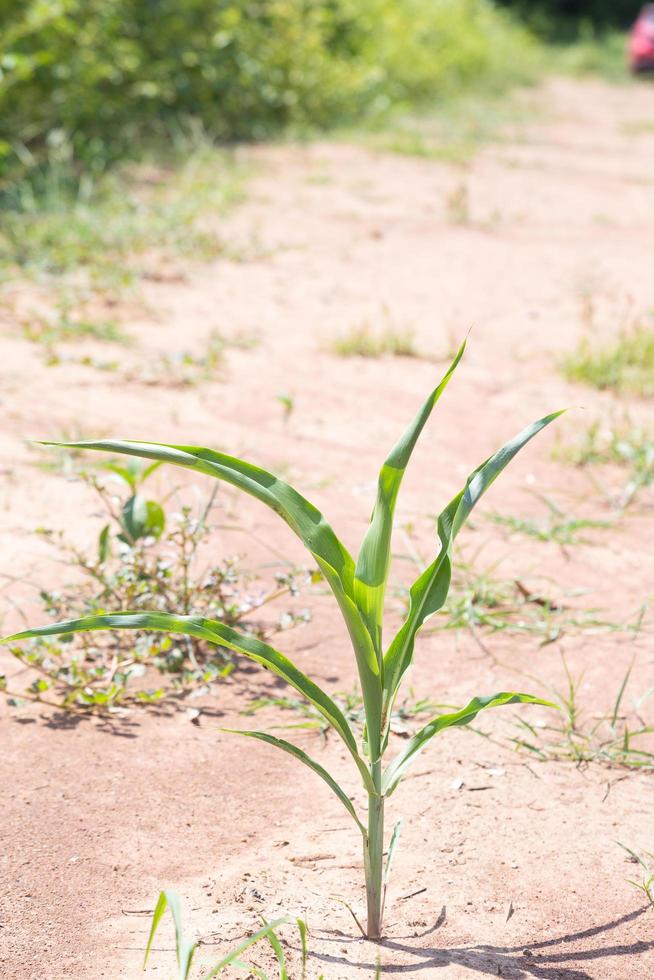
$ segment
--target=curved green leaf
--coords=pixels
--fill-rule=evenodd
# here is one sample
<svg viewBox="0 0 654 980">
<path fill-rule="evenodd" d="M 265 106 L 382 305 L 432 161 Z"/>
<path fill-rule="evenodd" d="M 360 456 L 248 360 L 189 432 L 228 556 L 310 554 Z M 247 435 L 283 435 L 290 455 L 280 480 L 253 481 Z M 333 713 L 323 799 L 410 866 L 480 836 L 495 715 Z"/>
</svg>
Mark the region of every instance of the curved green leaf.
<svg viewBox="0 0 654 980">
<path fill-rule="evenodd" d="M 179 972 L 179 980 L 187 980 L 190 970 L 194 953 L 198 943 L 183 936 L 181 904 L 179 897 L 174 891 L 161 891 L 154 911 L 151 928 L 146 948 L 143 965 L 145 969 L 157 929 L 166 907 L 170 909 L 174 922 L 176 941 L 176 955 Z"/>
<path fill-rule="evenodd" d="M 545 417 L 528 426 L 470 474 L 464 487 L 440 514 L 437 524 L 441 550 L 437 558 L 419 577 L 410 589 L 410 606 L 407 618 L 387 650 L 384 661 L 385 717 L 387 721 L 392 703 L 403 675 L 411 663 L 416 634 L 427 618 L 440 609 L 444 603 L 449 589 L 451 574 L 451 551 L 454 538 L 478 501 L 512 459 L 533 437 L 563 412 L 556 412 Z"/>
<path fill-rule="evenodd" d="M 317 708 L 344 741 L 358 767 L 367 788 L 374 789 L 368 768 L 358 752 L 355 738 L 345 717 L 334 701 L 290 660 L 274 648 L 254 637 L 236 631 L 221 622 L 198 616 L 179 616 L 162 612 L 122 612 L 92 616 L 50 624 L 23 631 L 6 638 L 3 642 L 9 642 L 38 637 L 110 629 L 151 630 L 188 635 L 230 648 L 266 667 L 282 678 Z"/>
<path fill-rule="evenodd" d="M 371 711 L 371 729 L 376 714 L 381 718 L 381 687 L 380 666 L 367 628 L 354 599 L 354 561 L 320 511 L 293 488 L 267 471 L 237 458 L 203 447 L 116 440 L 100 440 L 69 443 L 44 443 L 51 445 L 116 453 L 170 463 L 208 475 L 233 485 L 269 506 L 289 525 L 314 557 L 339 604 L 351 638 L 357 662 L 366 709 Z M 372 741 L 371 752 L 378 756 L 378 747 Z"/>
<path fill-rule="evenodd" d="M 206 974 L 203 980 L 211 980 L 219 974 L 225 967 L 236 964 L 241 954 L 250 947 L 269 935 L 280 926 L 288 922 L 288 915 L 277 919 L 272 922 L 267 924 L 243 942 L 217 964 L 210 972 Z"/>
<path fill-rule="evenodd" d="M 99 440 L 44 444 L 116 453 L 170 463 L 200 472 L 233 485 L 264 503 L 281 516 L 298 536 L 320 564 L 326 566 L 328 581 L 335 576 L 346 594 L 351 596 L 354 570 L 353 559 L 318 509 L 289 485 L 263 469 L 240 459 L 204 447 L 144 442 L 129 440 Z"/>
<path fill-rule="evenodd" d="M 221 731 L 261 740 L 290 754 L 305 764 L 324 780 L 355 821 L 364 836 L 366 833 L 365 828 L 361 822 L 351 801 L 345 792 L 327 771 L 301 749 L 294 744 L 261 731 L 253 731 L 234 729 L 221 729 Z"/>
<path fill-rule="evenodd" d="M 401 753 L 394 759 L 385 772 L 382 784 L 382 793 L 389 796 L 397 786 L 406 769 L 434 735 L 447 728 L 466 725 L 472 721 L 479 712 L 487 708 L 516 703 L 530 703 L 556 708 L 555 704 L 531 695 L 513 692 L 502 692 L 491 696 L 475 697 L 463 708 L 456 712 L 441 715 L 432 720 L 410 739 Z"/>
<path fill-rule="evenodd" d="M 377 496 L 369 527 L 362 543 L 357 560 L 355 571 L 354 588 L 356 601 L 366 621 L 374 644 L 381 659 L 381 638 L 384 598 L 388 573 L 394 510 L 397 497 L 406 468 L 419 437 L 436 404 L 450 380 L 463 355 L 466 345 L 464 341 L 448 370 L 438 385 L 431 393 L 410 425 L 396 444 L 383 465 L 379 474 Z"/>
</svg>

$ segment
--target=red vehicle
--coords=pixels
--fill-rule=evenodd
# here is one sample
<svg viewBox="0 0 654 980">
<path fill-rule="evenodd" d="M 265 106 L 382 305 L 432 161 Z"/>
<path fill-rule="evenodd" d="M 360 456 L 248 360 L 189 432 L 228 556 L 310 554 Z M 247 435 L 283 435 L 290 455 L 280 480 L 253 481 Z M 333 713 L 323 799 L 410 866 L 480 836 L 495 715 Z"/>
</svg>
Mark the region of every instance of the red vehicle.
<svg viewBox="0 0 654 980">
<path fill-rule="evenodd" d="M 647 4 L 642 10 L 632 29 L 629 40 L 629 59 L 632 72 L 654 70 L 654 4 Z"/>
</svg>

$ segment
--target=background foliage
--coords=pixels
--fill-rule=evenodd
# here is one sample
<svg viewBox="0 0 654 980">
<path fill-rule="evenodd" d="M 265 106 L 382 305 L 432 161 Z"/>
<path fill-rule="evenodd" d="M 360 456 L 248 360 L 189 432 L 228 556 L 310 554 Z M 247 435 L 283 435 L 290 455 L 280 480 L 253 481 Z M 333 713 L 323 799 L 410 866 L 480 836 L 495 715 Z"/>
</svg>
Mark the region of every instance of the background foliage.
<svg viewBox="0 0 654 980">
<path fill-rule="evenodd" d="M 574 30 L 581 23 L 585 23 L 588 28 L 603 29 L 610 27 L 626 27 L 635 20 L 643 4 L 640 0 L 499 0 L 506 5 L 514 9 L 532 25 L 549 34 L 568 30 Z"/>
<path fill-rule="evenodd" d="M 508 12 L 484 0 L 167 0 L 0 0 L 0 176 L 31 168 L 62 143 L 70 144 L 72 157 L 93 169 L 103 168 L 108 160 L 131 153 L 136 143 L 164 136 L 198 119 L 211 137 L 222 139 L 262 138 L 289 126 L 300 129 L 350 121 L 400 103 L 412 104 L 479 83 L 498 89 L 529 77 L 534 43 Z"/>
</svg>

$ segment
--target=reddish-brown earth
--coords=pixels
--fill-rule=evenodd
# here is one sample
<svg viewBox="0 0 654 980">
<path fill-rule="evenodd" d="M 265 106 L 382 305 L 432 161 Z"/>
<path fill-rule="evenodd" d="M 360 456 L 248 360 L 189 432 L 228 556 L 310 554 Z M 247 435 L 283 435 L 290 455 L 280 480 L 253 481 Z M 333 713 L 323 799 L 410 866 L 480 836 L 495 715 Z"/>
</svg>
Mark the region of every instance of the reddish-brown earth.
<svg viewBox="0 0 654 980">
<path fill-rule="evenodd" d="M 589 328 L 601 339 L 654 305 L 654 140 L 652 87 L 556 82 L 541 93 L 545 112 L 516 138 L 487 146 L 466 169 L 337 143 L 260 148 L 247 199 L 221 224 L 220 235 L 238 247 L 257 242 L 253 258 L 187 268 L 183 281 L 146 284 L 149 311 L 126 324 L 139 343 L 122 355 L 132 367 L 151 363 L 160 351 L 191 349 L 200 355 L 210 330 L 256 332 L 262 341 L 251 350 L 230 350 L 221 376 L 192 388 L 146 385 L 71 362 L 48 368 L 36 348 L 7 329 L 0 339 L 2 403 L 0 514 L 3 571 L 53 585 L 61 574 L 32 533 L 39 524 L 67 529 L 79 542 L 98 527 L 86 488 L 37 468 L 26 439 L 69 431 L 214 445 L 282 472 L 321 508 L 352 550 L 358 545 L 369 515 L 378 465 L 441 371 L 455 339 L 474 326 L 469 350 L 418 449 L 401 495 L 397 516 L 425 560 L 436 550 L 433 516 L 460 486 L 468 471 L 526 422 L 561 406 L 583 406 L 557 425 L 560 439 L 573 440 L 595 417 L 607 418 L 622 401 L 563 381 L 556 362 Z M 336 895 L 362 909 L 359 840 L 326 788 L 291 759 L 265 746 L 218 733 L 217 726 L 247 727 L 239 711 L 250 697 L 275 686 L 266 675 L 238 672 L 220 688 L 196 727 L 183 715 L 132 714 L 111 720 L 66 718 L 36 706 L 0 707 L 2 811 L 0 973 L 5 980 L 138 978 L 155 895 L 167 885 L 183 896 L 188 930 L 214 943 L 199 950 L 201 964 L 282 910 L 306 916 L 310 930 L 309 978 L 372 978 L 378 959 L 386 976 L 467 978 L 479 975 L 570 980 L 649 980 L 654 974 L 654 913 L 626 879 L 636 872 L 615 842 L 654 851 L 653 774 L 534 760 L 501 742 L 516 731 L 514 709 L 495 712 L 479 725 L 494 741 L 460 729 L 436 739 L 389 803 L 389 821 L 403 815 L 404 829 L 388 897 L 386 938 L 379 945 L 363 941 Z M 542 516 L 539 490 L 579 517 L 613 517 L 584 473 L 552 459 L 553 431 L 532 443 L 499 481 L 460 540 L 460 554 L 486 568 L 501 557 L 500 572 L 616 623 L 632 622 L 654 591 L 651 496 L 646 493 L 614 528 L 587 531 L 584 542 L 568 549 L 504 531 L 483 518 L 489 511 Z M 561 653 L 575 677 L 585 671 L 578 695 L 587 718 L 609 711 L 629 664 L 635 660 L 624 708 L 654 685 L 651 613 L 640 631 L 568 631 L 543 648 L 535 636 L 485 636 L 486 653 L 468 632 L 423 635 L 410 681 L 414 696 L 461 704 L 474 693 L 566 686 Z M 356 679 L 345 634 L 327 598 L 315 596 L 313 622 L 283 637 L 285 650 L 331 691 L 351 691 Z M 260 505 L 225 494 L 247 534 L 225 534 L 214 543 L 218 552 L 239 550 L 254 568 L 276 549 L 305 560 L 290 532 Z M 329 352 L 330 339 L 367 320 L 373 328 L 413 329 L 424 359 L 345 360 Z M 362 795 L 336 741 L 307 732 L 298 739 L 324 764 L 339 771 L 358 804 Z M 150 970 L 152 977 L 175 975 L 170 925 L 160 932 Z M 468 186 L 470 215 L 454 225 L 446 200 L 463 180 Z M 299 977 L 297 935 L 287 928 L 292 977 Z M 399 559 L 391 583 L 408 582 L 413 565 Z M 284 425 L 278 393 L 291 393 L 295 410 Z M 646 420 L 651 404 L 629 399 L 632 417 Z M 398 624 L 402 604 L 391 596 L 390 625 Z M 398 532 L 395 551 L 407 556 L 408 534 Z M 273 710 L 257 718 L 260 725 L 280 723 Z M 523 716 L 543 720 L 546 709 L 524 709 Z M 16 622 L 8 602 L 4 629 Z M 653 724 L 651 700 L 641 709 Z"/>
</svg>

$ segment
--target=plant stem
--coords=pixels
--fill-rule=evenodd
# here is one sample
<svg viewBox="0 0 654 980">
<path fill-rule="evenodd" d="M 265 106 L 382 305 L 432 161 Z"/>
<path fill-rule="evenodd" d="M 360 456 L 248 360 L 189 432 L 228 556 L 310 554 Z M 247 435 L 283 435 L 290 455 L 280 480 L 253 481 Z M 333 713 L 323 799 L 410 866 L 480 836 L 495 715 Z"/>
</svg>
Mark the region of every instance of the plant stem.
<svg viewBox="0 0 654 980">
<path fill-rule="evenodd" d="M 379 939 L 381 935 L 382 917 L 383 840 L 384 834 L 384 796 L 369 793 L 368 804 L 368 832 L 364 844 L 364 861 L 367 903 L 367 935 L 369 939 Z M 372 765 L 372 777 L 376 788 L 381 791 L 381 761 Z"/>
</svg>

